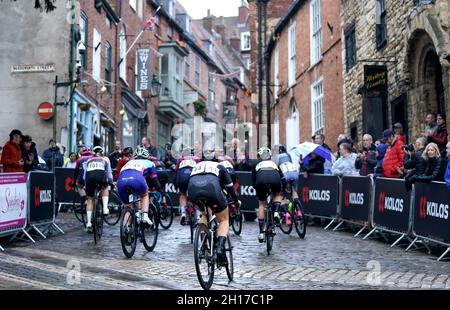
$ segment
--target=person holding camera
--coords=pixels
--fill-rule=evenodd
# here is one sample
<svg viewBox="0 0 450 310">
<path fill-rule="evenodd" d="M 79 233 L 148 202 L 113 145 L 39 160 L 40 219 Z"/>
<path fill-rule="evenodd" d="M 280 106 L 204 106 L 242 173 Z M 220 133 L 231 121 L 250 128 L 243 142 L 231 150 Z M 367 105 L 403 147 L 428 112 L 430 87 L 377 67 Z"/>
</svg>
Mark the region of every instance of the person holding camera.
<svg viewBox="0 0 450 310">
<path fill-rule="evenodd" d="M 407 177 L 415 173 L 420 174 L 424 172 L 425 165 L 424 160 L 422 156 L 426 145 L 426 138 L 422 137 L 419 137 L 414 144 L 405 145 L 401 146 L 405 153 L 405 158 L 404 169 L 405 167 Z"/>
<path fill-rule="evenodd" d="M 358 152 L 357 157 L 355 163 L 355 168 L 359 170 L 359 174 L 362 176 L 366 176 L 374 173 L 374 170 L 377 164 L 376 151 L 376 147 L 373 143 L 373 137 L 369 134 L 365 134 L 363 137 L 363 149 Z"/>
</svg>

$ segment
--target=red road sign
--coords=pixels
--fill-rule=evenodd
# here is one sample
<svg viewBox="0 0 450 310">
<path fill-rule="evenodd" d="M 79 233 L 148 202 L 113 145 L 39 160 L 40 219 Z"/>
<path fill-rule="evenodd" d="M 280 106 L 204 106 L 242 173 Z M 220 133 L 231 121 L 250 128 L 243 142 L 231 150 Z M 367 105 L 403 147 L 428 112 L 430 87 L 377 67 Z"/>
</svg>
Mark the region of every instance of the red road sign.
<svg viewBox="0 0 450 310">
<path fill-rule="evenodd" d="M 44 102 L 40 104 L 38 108 L 38 114 L 40 118 L 44 120 L 48 120 L 52 118 L 53 117 L 54 109 L 53 105 L 51 103 L 47 102 Z"/>
</svg>

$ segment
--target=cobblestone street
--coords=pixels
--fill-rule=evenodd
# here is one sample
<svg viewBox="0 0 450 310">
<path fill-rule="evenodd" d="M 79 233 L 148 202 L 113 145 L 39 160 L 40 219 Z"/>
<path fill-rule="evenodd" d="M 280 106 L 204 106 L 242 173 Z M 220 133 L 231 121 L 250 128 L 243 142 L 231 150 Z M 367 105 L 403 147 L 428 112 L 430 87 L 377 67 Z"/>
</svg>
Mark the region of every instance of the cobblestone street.
<svg viewBox="0 0 450 310">
<path fill-rule="evenodd" d="M 377 239 L 367 240 L 356 238 L 348 231 L 332 232 L 317 226 L 308 226 L 306 238 L 301 241 L 294 232 L 289 236 L 277 231 L 272 255 L 267 255 L 264 244 L 257 243 L 257 222 L 244 222 L 242 236 L 231 235 L 234 246 L 235 280 L 229 283 L 224 271 L 217 272 L 213 289 L 357 289 L 389 289 L 426 288 L 441 289 L 450 288 L 450 270 L 448 262 L 436 262 L 436 256 L 420 251 L 405 252 L 403 247 L 390 248 L 388 243 Z M 104 234 L 100 244 L 94 246 L 93 237 L 84 232 L 72 213 L 62 213 L 56 221 L 64 231 L 65 235 L 52 236 L 46 240 L 39 238 L 36 244 L 28 242 L 16 242 L 8 244 L 5 252 L 0 253 L 0 289 L 152 289 L 200 289 L 196 276 L 193 258 L 193 250 L 189 238 L 189 227 L 178 225 L 178 217 L 168 231 L 161 230 L 155 251 L 148 254 L 140 243 L 133 259 L 126 259 L 121 249 L 118 226 L 105 226 Z M 74 270 L 82 271 L 78 279 Z"/>
</svg>

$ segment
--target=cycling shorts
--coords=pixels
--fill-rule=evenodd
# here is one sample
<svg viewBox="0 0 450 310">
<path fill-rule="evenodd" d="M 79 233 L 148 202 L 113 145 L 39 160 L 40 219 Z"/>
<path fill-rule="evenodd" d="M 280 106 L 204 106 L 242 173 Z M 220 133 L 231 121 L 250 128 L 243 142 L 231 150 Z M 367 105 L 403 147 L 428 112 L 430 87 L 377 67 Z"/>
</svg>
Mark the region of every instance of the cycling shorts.
<svg viewBox="0 0 450 310">
<path fill-rule="evenodd" d="M 190 177 L 192 170 L 191 168 L 181 168 L 177 173 L 176 179 L 175 181 L 175 185 L 181 193 L 185 193 L 187 192 L 189 183 Z"/>
<path fill-rule="evenodd" d="M 86 173 L 86 181 L 85 185 L 86 195 L 89 197 L 94 197 L 97 185 L 105 186 L 108 185 L 108 181 L 107 176 L 105 171 L 98 170 L 94 170 Z"/>
<path fill-rule="evenodd" d="M 227 208 L 227 202 L 222 190 L 218 177 L 214 175 L 210 174 L 205 174 L 201 175 L 196 175 L 191 178 L 189 182 L 188 189 L 188 200 L 195 204 L 199 199 L 206 199 L 208 206 L 210 206 L 214 213 L 219 213 Z"/>
<path fill-rule="evenodd" d="M 278 171 L 274 170 L 261 170 L 257 172 L 255 184 L 255 188 L 257 196 L 259 201 L 265 201 L 270 194 L 277 194 L 281 192 L 281 179 Z M 267 189 L 270 188 L 270 191 Z"/>
<path fill-rule="evenodd" d="M 148 193 L 148 186 L 146 180 L 142 174 L 142 173 L 136 170 L 124 170 L 119 176 L 117 185 L 118 189 L 118 193 L 121 200 L 124 204 L 130 204 L 129 198 L 130 194 L 128 192 L 128 188 L 138 195 L 143 195 Z"/>
</svg>

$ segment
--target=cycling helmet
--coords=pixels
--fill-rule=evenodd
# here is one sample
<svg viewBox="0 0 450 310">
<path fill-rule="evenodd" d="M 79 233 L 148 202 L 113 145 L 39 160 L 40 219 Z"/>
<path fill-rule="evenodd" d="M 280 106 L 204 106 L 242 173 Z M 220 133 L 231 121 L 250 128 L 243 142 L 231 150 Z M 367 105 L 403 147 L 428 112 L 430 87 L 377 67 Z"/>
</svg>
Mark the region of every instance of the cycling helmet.
<svg viewBox="0 0 450 310">
<path fill-rule="evenodd" d="M 258 151 L 258 153 L 259 157 L 263 160 L 268 160 L 270 159 L 272 155 L 271 150 L 267 147 L 261 147 Z"/>
<path fill-rule="evenodd" d="M 184 157 L 191 156 L 192 154 L 192 149 L 190 147 L 186 147 L 182 150 L 182 154 L 180 154 Z"/>
<path fill-rule="evenodd" d="M 121 154 L 125 156 L 128 155 L 133 154 L 133 149 L 131 147 L 127 147 L 123 149 L 121 153 Z"/>
<path fill-rule="evenodd" d="M 136 159 L 148 159 L 148 158 L 150 155 L 147 149 L 140 147 L 138 147 L 134 152 L 134 153 L 133 157 Z"/>
<path fill-rule="evenodd" d="M 83 146 L 85 147 L 81 147 L 80 151 L 80 155 L 82 156 L 86 156 L 91 155 L 91 149 L 89 147 Z"/>
<path fill-rule="evenodd" d="M 93 153 L 95 154 L 100 153 L 104 153 L 104 151 L 103 147 L 99 146 L 95 146 L 93 149 Z"/>
<path fill-rule="evenodd" d="M 281 143 L 278 147 L 279 154 L 287 153 L 286 147 L 282 144 Z"/>
</svg>

